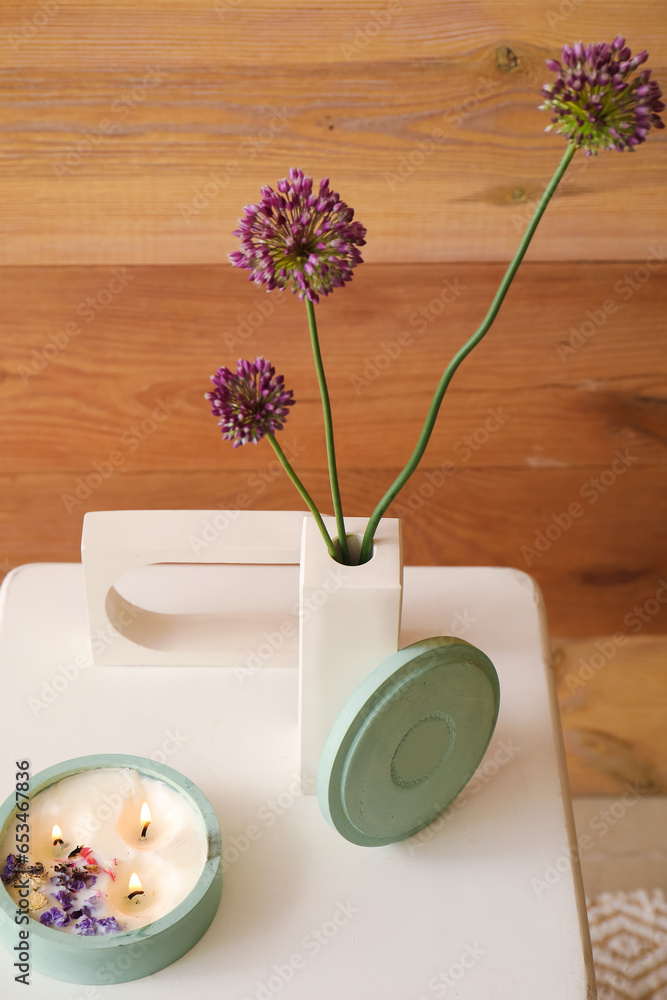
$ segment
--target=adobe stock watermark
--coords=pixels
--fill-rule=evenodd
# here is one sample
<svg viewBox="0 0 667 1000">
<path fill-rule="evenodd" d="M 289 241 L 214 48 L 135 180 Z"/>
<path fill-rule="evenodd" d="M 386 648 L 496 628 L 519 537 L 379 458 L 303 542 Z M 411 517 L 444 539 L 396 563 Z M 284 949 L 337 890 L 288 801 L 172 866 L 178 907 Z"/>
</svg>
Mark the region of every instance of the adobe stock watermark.
<svg viewBox="0 0 667 1000">
<path fill-rule="evenodd" d="M 318 926 L 312 927 L 299 941 L 299 950 L 291 954 L 289 958 L 280 963 L 272 963 L 268 977 L 257 980 L 251 992 L 245 995 L 241 1000 L 270 1000 L 284 989 L 287 984 L 291 982 L 295 975 L 306 967 L 308 961 L 319 954 L 340 932 L 343 928 L 347 927 L 354 917 L 362 911 L 349 897 L 346 901 L 337 901 L 336 908 L 331 915 Z"/>
<path fill-rule="evenodd" d="M 213 200 L 220 196 L 229 185 L 234 177 L 240 174 L 245 166 L 254 160 L 273 140 L 279 134 L 286 128 L 294 115 L 286 107 L 270 109 L 273 114 L 267 125 L 262 128 L 254 135 L 245 137 L 238 146 L 239 158 L 230 160 L 222 168 L 208 172 L 208 179 L 194 189 L 189 203 L 179 202 L 176 206 L 183 220 L 189 224 L 193 217 L 197 217 L 210 206 Z"/>
<path fill-rule="evenodd" d="M 414 176 L 430 156 L 447 141 L 448 137 L 445 131 L 437 125 L 425 138 L 415 140 L 411 151 L 400 156 L 395 170 L 384 172 L 385 182 L 392 193 L 401 185 Z M 500 86 L 499 82 L 490 77 L 479 77 L 474 93 L 445 113 L 442 120 L 445 125 L 458 128 L 478 109 L 482 101 L 492 95 Z"/>
<path fill-rule="evenodd" d="M 460 795 L 450 803 L 448 807 L 433 822 L 403 843 L 408 852 L 412 856 L 437 836 L 447 823 L 475 797 L 499 772 L 515 755 L 521 751 L 521 747 L 514 744 L 513 738 L 501 740 L 492 752 L 488 751 L 485 759 L 471 776 Z M 437 808 L 436 802 L 433 808 Z"/>
<path fill-rule="evenodd" d="M 114 133 L 119 122 L 124 121 L 127 116 L 146 99 L 148 91 L 161 83 L 163 78 L 158 67 L 148 69 L 140 84 L 128 90 L 114 100 L 111 106 L 110 116 L 103 117 L 95 127 L 81 129 L 81 138 L 74 143 L 69 145 L 51 161 L 53 173 L 61 180 L 66 176 L 70 176 L 84 163 L 85 159 L 102 145 L 108 135 Z"/>
<path fill-rule="evenodd" d="M 293 605 L 290 616 L 285 618 L 279 627 L 270 632 L 264 632 L 257 647 L 246 651 L 245 665 L 234 667 L 234 675 L 241 685 L 272 659 L 275 653 L 280 651 L 288 640 L 296 637 L 300 624 L 308 622 L 328 601 L 330 596 L 346 586 L 350 578 L 347 566 L 335 563 L 322 581 L 322 586 L 313 590 L 304 600 L 302 605 L 300 600 Z"/>
<path fill-rule="evenodd" d="M 220 21 L 224 21 L 229 14 L 234 11 L 244 3 L 244 0 L 215 0 L 214 8 Z"/>
<path fill-rule="evenodd" d="M 522 235 L 531 221 L 543 195 L 547 187 L 547 183 L 536 199 L 526 199 L 520 211 L 515 211 L 511 216 L 511 221 L 517 233 Z M 593 157 L 582 156 L 571 164 L 561 180 L 552 197 L 552 201 L 561 196 L 567 188 L 584 172 L 588 169 Z"/>
<path fill-rule="evenodd" d="M 414 335 L 411 331 L 405 330 L 399 333 L 395 339 L 381 342 L 380 349 L 375 355 L 364 358 L 362 374 L 351 374 L 349 378 L 357 397 L 398 359 L 406 348 L 413 344 Z M 469 286 L 462 283 L 459 278 L 446 278 L 439 293 L 426 304 L 413 311 L 408 318 L 408 323 L 418 335 L 424 333 L 430 324 L 444 313 L 446 306 L 453 304 Z"/>
<path fill-rule="evenodd" d="M 479 620 L 478 617 L 471 615 L 466 608 L 461 611 L 455 611 L 447 624 L 444 628 L 441 634 L 455 636 L 460 638 L 467 634 L 471 627 Z"/>
<path fill-rule="evenodd" d="M 31 694 L 27 699 L 28 707 L 35 718 L 55 703 L 58 699 L 79 677 L 82 671 L 93 665 L 93 655 L 112 645 L 119 635 L 118 630 L 109 622 L 106 626 L 98 628 L 91 638 L 91 648 L 77 654 L 74 659 L 60 667 L 50 679 L 42 681 L 38 698 Z M 117 616 L 119 624 L 125 628 L 130 626 L 142 612 L 141 608 L 132 605 L 125 607 L 121 607 Z"/>
<path fill-rule="evenodd" d="M 400 12 L 403 6 L 402 0 L 391 0 L 388 4 L 378 10 L 372 9 L 370 17 L 362 27 L 358 28 L 351 43 L 344 42 L 340 43 L 340 50 L 348 63 L 365 50 L 372 40 L 394 23 L 395 15 Z"/>
<path fill-rule="evenodd" d="M 97 969 L 96 978 L 99 983 L 105 985 L 111 985 L 127 980 L 127 971 L 134 963 L 138 959 L 144 955 L 150 945 L 144 940 L 135 943 L 128 948 L 124 948 L 122 954 L 105 962 Z M 103 1000 L 104 996 L 108 997 L 108 993 L 103 994 L 97 986 L 93 985 L 81 986 L 76 995 L 69 994 L 66 1000 Z"/>
<path fill-rule="evenodd" d="M 641 797 L 641 791 L 626 782 L 624 794 L 608 808 L 602 808 L 589 820 L 588 829 L 578 836 L 574 845 L 566 845 L 561 848 L 562 852 L 556 859 L 547 863 L 540 877 L 531 877 L 530 884 L 538 898 L 548 892 L 572 871 L 573 864 L 578 865 L 583 854 L 589 851 L 615 826 L 620 822 Z"/>
<path fill-rule="evenodd" d="M 166 421 L 181 405 L 181 401 L 168 396 L 165 402 L 158 398 L 151 414 L 124 431 L 119 440 L 120 447 L 109 452 L 105 458 L 92 462 L 93 469 L 89 473 L 77 476 L 72 492 L 61 493 L 61 499 L 67 513 L 70 514 L 83 503 L 106 481 L 120 468 L 124 465 L 128 455 L 132 454 L 159 429 L 160 425 Z"/>
<path fill-rule="evenodd" d="M 433 997 L 446 997 L 451 989 L 457 989 L 456 996 L 462 996 L 458 991 L 461 982 L 465 977 L 468 971 L 475 967 L 486 954 L 486 949 L 481 948 L 479 944 L 475 942 L 464 946 L 457 960 L 449 965 L 447 969 L 439 971 L 429 979 L 427 985 L 428 995 L 422 994 L 416 1000 L 433 1000 Z"/>
<path fill-rule="evenodd" d="M 627 645 L 629 636 L 623 631 L 617 631 L 609 638 L 600 639 L 595 642 L 595 651 L 587 657 L 579 657 L 576 673 L 568 672 L 559 683 L 566 686 L 570 694 L 583 687 L 616 656 L 619 649 Z M 661 577 L 653 596 L 634 606 L 623 619 L 631 634 L 635 635 L 642 631 L 645 625 L 667 609 L 667 580 Z"/>
<path fill-rule="evenodd" d="M 587 0 L 561 0 L 556 9 L 551 9 L 545 12 L 545 17 L 551 29 L 567 20 L 574 14 L 580 12 L 581 8 Z"/>
<path fill-rule="evenodd" d="M 544 554 L 571 528 L 575 521 L 583 517 L 586 509 L 578 502 L 574 501 L 568 505 L 566 511 L 551 514 L 549 521 L 544 528 L 536 530 L 532 546 L 522 544 L 520 551 L 528 566 L 532 566 Z M 582 484 L 579 491 L 580 495 L 589 505 L 593 505 L 638 461 L 637 457 L 631 455 L 628 449 L 622 451 L 616 450 L 614 459 L 610 466 L 597 476 L 591 477 Z"/>
<path fill-rule="evenodd" d="M 449 480 L 458 473 L 460 466 L 470 461 L 508 421 L 512 417 L 501 407 L 487 409 L 487 416 L 483 423 L 470 433 L 465 435 L 454 444 L 452 451 L 459 461 L 459 466 L 450 460 L 444 461 L 437 469 L 425 471 L 421 484 L 412 487 L 408 493 L 403 492 L 401 501 L 394 501 L 391 506 L 392 515 L 405 519 L 422 509 Z"/>
<path fill-rule="evenodd" d="M 73 823 L 71 829 L 77 843 L 90 843 L 91 838 L 114 814 L 118 812 L 123 803 L 135 794 L 135 782 L 128 776 L 121 779 L 121 783 L 117 789 L 104 795 L 101 802 L 90 815 L 86 815 L 86 823 Z M 181 749 L 182 745 L 189 741 L 189 736 L 182 735 L 178 729 L 175 735 L 169 729 L 161 742 L 161 747 L 149 755 L 149 759 L 164 763 Z"/>
<path fill-rule="evenodd" d="M 73 338 L 80 336 L 84 329 L 79 322 L 71 320 L 65 323 L 59 331 L 49 334 L 47 342 L 39 349 L 32 349 L 32 360 L 30 365 L 19 364 L 17 370 L 24 385 L 32 378 L 39 374 L 68 347 Z M 93 295 L 89 295 L 77 305 L 75 312 L 87 325 L 91 324 L 127 286 L 136 276 L 124 266 L 112 270 L 111 277 L 104 286 Z"/>
<path fill-rule="evenodd" d="M 247 479 L 248 492 L 244 490 L 237 494 L 231 507 L 221 506 L 215 514 L 201 524 L 201 532 L 188 536 L 188 543 L 192 551 L 196 555 L 217 542 L 227 529 L 236 522 L 242 510 L 249 509 L 257 498 L 261 496 L 274 481 L 284 473 L 281 463 L 276 458 L 268 463 L 266 467 L 250 474 Z M 290 463 L 303 454 L 306 449 L 295 439 L 283 443 L 282 448 Z"/>
<path fill-rule="evenodd" d="M 301 776 L 293 771 L 289 785 L 272 798 L 263 803 L 256 811 L 256 820 L 246 825 L 240 834 L 230 836 L 222 848 L 222 871 L 223 875 L 250 850 L 252 846 L 260 840 L 269 829 L 273 828 L 276 824 L 293 806 L 304 794 Z M 309 779 L 305 779 L 305 788 L 312 786 L 313 782 Z"/>
<path fill-rule="evenodd" d="M 237 326 L 233 332 L 228 331 L 224 333 L 223 337 L 226 347 L 231 350 L 246 343 L 275 311 L 287 298 L 286 293 L 280 290 L 272 290 L 271 294 L 254 301 L 252 310 L 244 317 L 237 316 Z"/>
<path fill-rule="evenodd" d="M 45 0 L 39 6 L 36 12 L 29 17 L 24 17 L 20 30 L 7 34 L 7 40 L 15 51 L 19 51 L 25 44 L 33 39 L 39 34 L 41 29 L 48 25 L 61 9 L 64 4 L 58 0 Z"/>
<path fill-rule="evenodd" d="M 563 364 L 600 330 L 606 323 L 609 317 L 619 310 L 619 302 L 613 298 L 606 298 L 599 308 L 586 310 L 587 318 L 578 327 L 570 326 L 570 336 L 567 341 L 561 341 L 556 346 L 558 357 Z M 637 291 L 641 289 L 656 271 L 664 265 L 666 259 L 664 244 L 657 247 L 649 246 L 649 255 L 644 263 L 614 283 L 613 290 L 623 304 L 629 302 Z"/>
</svg>

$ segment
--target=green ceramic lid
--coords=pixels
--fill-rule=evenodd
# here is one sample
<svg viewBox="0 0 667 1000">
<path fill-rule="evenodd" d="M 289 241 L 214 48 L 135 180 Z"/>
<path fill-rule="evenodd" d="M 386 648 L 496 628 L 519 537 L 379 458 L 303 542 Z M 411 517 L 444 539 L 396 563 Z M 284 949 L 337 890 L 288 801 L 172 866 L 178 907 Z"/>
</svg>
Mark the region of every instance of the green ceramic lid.
<svg viewBox="0 0 667 1000">
<path fill-rule="evenodd" d="M 436 637 L 414 643 L 385 660 L 356 690 L 334 723 L 320 759 L 317 782 L 318 801 L 326 818 L 349 842 L 364 846 L 382 846 L 408 838 L 435 819 L 463 789 L 481 761 L 493 733 L 499 710 L 499 682 L 494 666 L 483 652 L 460 638 Z"/>
</svg>

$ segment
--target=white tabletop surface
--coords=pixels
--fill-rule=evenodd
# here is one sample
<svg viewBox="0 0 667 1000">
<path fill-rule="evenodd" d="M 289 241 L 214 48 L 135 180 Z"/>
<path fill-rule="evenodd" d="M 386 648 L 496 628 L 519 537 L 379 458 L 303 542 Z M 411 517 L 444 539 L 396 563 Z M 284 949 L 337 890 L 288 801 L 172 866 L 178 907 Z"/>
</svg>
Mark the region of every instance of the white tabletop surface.
<svg viewBox="0 0 667 1000">
<path fill-rule="evenodd" d="M 91 667 L 81 566 L 77 564 L 34 564 L 12 571 L 0 591 L 0 688 L 4 710 L 0 738 L 0 799 L 13 791 L 15 760 L 29 759 L 33 773 L 65 759 L 93 753 L 131 753 L 164 761 L 192 779 L 213 803 L 222 829 L 225 864 L 222 902 L 211 928 L 195 948 L 176 963 L 147 979 L 114 986 L 80 986 L 58 982 L 32 971 L 30 989 L 14 982 L 13 957 L 0 945 L 0 992 L 5 1000 L 33 996 L 61 1000 L 97 1000 L 103 996 L 215 1000 L 425 1000 L 448 996 L 466 1000 L 584 1000 L 595 997 L 582 886 L 567 857 L 574 835 L 544 617 L 539 595 L 529 577 L 515 570 L 468 568 L 406 568 L 402 645 L 431 635 L 458 634 L 487 652 L 500 675 L 501 705 L 496 733 L 475 777 L 446 813 L 409 842 L 373 849 L 353 846 L 340 837 L 321 817 L 316 797 L 298 794 L 297 669 L 269 666 L 249 672 L 213 667 Z M 196 604 L 197 587 L 209 603 L 214 572 L 218 591 L 234 586 L 235 567 L 189 567 L 188 598 Z M 299 567 L 274 567 L 270 575 L 273 601 L 278 587 L 287 608 L 293 608 Z M 249 609 L 261 607 L 267 577 L 259 566 L 244 577 Z"/>
</svg>

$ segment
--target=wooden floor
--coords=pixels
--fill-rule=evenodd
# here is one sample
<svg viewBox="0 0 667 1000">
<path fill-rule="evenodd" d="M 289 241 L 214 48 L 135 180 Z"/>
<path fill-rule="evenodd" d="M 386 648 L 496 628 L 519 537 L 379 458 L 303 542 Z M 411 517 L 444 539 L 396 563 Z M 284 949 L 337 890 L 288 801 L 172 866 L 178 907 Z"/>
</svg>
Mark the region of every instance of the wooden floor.
<svg viewBox="0 0 667 1000">
<path fill-rule="evenodd" d="M 631 786 L 645 797 L 667 794 L 667 636 L 630 636 L 626 634 L 583 641 L 555 640 L 553 649 L 570 783 L 573 796 L 597 795 L 620 796 Z"/>
</svg>

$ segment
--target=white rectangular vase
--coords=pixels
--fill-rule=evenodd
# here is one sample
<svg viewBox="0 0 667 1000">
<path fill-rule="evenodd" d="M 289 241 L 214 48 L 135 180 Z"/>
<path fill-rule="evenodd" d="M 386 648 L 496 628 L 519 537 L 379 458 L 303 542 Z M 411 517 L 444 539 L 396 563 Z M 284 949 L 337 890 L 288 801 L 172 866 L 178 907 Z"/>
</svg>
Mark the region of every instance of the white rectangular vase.
<svg viewBox="0 0 667 1000">
<path fill-rule="evenodd" d="M 343 566 L 330 557 L 314 519 L 307 515 L 304 519 L 300 563 L 299 720 L 301 743 L 301 775 L 303 793 L 314 794 L 319 758 L 330 729 L 349 697 L 365 677 L 398 649 L 402 599 L 402 568 L 401 523 L 399 519 L 382 519 L 375 537 L 372 558 L 363 565 Z M 367 523 L 365 518 L 346 518 L 346 530 L 360 541 Z M 323 518 L 331 537 L 337 536 L 334 518 Z"/>
</svg>

